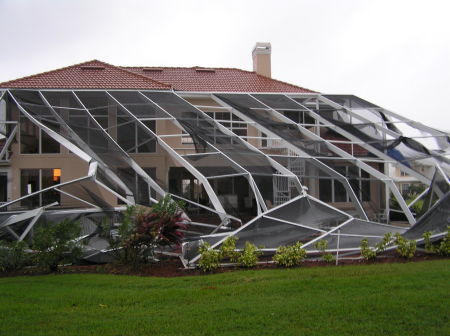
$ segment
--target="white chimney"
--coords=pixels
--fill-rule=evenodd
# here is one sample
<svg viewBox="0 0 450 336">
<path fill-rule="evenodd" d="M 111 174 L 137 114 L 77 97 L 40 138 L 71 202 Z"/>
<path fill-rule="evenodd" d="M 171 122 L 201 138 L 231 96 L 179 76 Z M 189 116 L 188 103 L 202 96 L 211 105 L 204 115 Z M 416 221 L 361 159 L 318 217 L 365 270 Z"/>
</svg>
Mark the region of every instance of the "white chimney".
<svg viewBox="0 0 450 336">
<path fill-rule="evenodd" d="M 253 64 L 253 71 L 260 75 L 262 75 L 271 78 L 271 44 L 268 42 L 257 42 L 252 52 Z"/>
</svg>

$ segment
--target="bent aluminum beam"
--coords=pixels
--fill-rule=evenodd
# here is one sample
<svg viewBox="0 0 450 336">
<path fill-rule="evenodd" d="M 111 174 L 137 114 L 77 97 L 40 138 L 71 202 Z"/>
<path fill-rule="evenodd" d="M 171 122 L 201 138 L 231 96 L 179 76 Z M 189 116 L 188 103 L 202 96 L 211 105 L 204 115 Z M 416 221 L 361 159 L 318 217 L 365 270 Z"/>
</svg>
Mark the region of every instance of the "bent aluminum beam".
<svg viewBox="0 0 450 336">
<path fill-rule="evenodd" d="M 18 125 L 16 124 L 5 142 L 3 148 L 0 152 L 0 161 L 4 157 L 10 146 L 12 142 L 13 141 L 18 129 Z M 0 123 L 1 125 L 1 121 Z"/>
<path fill-rule="evenodd" d="M 392 192 L 396 198 L 405 214 L 410 224 L 413 225 L 416 221 L 409 208 L 403 198 L 392 178 L 389 177 L 375 169 L 359 159 L 349 154 L 343 150 L 331 143 L 327 140 L 315 134 L 303 127 L 299 124 L 297 124 L 298 128 L 306 135 L 314 139 L 324 141 L 328 148 L 339 156 L 347 159 L 353 161 L 356 166 L 362 169 L 368 173 L 374 176 L 385 184 Z M 312 110 L 287 96 L 289 99 L 310 112 L 314 113 Z M 278 111 L 273 111 L 275 112 L 281 115 Z M 285 116 L 280 116 L 282 117 L 287 119 Z"/>
<path fill-rule="evenodd" d="M 57 133 L 34 118 L 33 116 L 26 111 L 16 99 L 12 93 L 8 89 L 8 94 L 13 100 L 19 108 L 22 113 L 31 121 L 38 127 L 42 129 L 51 137 L 56 141 L 77 155 L 81 159 L 89 163 L 93 158 L 87 154 L 79 148 Z"/>
<path fill-rule="evenodd" d="M 396 162 L 401 170 L 416 178 L 420 181 L 425 184 L 430 185 L 431 180 L 413 170 L 402 163 L 398 161 Z M 360 146 L 375 154 L 379 157 L 385 160 L 392 160 L 392 158 L 386 154 L 377 149 L 371 145 L 363 142 Z M 361 140 L 350 133 L 337 126 L 331 128 L 345 137 L 354 141 L 359 141 Z M 348 111 L 348 109 L 320 95 L 316 98 L 338 109 L 342 109 Z M 302 104 L 293 100 L 298 104 L 305 108 L 309 110 L 310 114 L 313 118 L 322 122 L 323 123 L 329 123 L 329 121 L 323 118 L 319 115 L 313 111 Z M 383 128 L 379 124 L 377 128 L 384 134 L 389 134 L 388 130 Z M 295 96 L 293 95 L 285 95 L 290 98 L 290 96 Z M 393 132 L 394 134 L 398 136 L 398 133 Z M 362 117 L 357 117 L 360 119 Z"/>
<path fill-rule="evenodd" d="M 355 205 L 356 208 L 362 218 L 368 219 L 367 215 L 364 210 L 362 206 L 351 187 L 347 179 L 342 175 L 324 163 L 318 160 L 314 157 L 305 152 L 300 148 L 289 143 L 286 139 L 280 138 L 280 139 L 285 147 L 291 150 L 298 155 L 305 157 L 312 160 L 316 166 L 322 169 L 343 183 L 343 184 Z M 247 121 L 254 121 L 252 119 L 241 112 L 230 106 L 225 102 L 218 97 L 214 96 L 214 100 L 223 105 L 228 107 L 235 114 L 240 118 Z M 278 135 L 274 133 L 270 130 L 263 126 L 258 123 L 254 123 L 254 127 L 263 132 L 271 137 L 278 137 Z M 301 192 L 305 194 L 305 191 Z M 292 122 L 291 120 L 288 121 Z"/>
<path fill-rule="evenodd" d="M 71 137 L 77 140 L 78 144 L 82 145 L 83 149 L 91 155 L 100 165 L 102 169 L 109 178 L 116 183 L 125 191 L 127 195 L 131 195 L 133 193 L 129 189 L 108 166 L 85 142 L 84 140 L 80 138 L 64 120 L 54 109 L 50 104 L 43 94 L 39 90 L 39 95 L 45 104 L 50 110 L 55 118 L 63 125 L 65 130 L 71 135 Z M 90 114 L 86 109 L 85 113 L 86 112 L 91 119 L 99 128 L 103 130 L 96 120 Z M 75 94 L 76 99 L 77 98 Z"/>
<path fill-rule="evenodd" d="M 79 103 L 83 108 L 91 119 L 91 121 L 95 123 L 101 131 L 103 135 L 111 141 L 126 159 L 133 170 L 149 184 L 159 195 L 164 196 L 165 194 L 164 190 L 135 162 L 117 143 L 111 136 L 108 132 L 106 132 L 92 115 L 89 110 L 73 90 L 72 93 Z M 108 94 L 110 92 L 104 91 Z"/>
</svg>

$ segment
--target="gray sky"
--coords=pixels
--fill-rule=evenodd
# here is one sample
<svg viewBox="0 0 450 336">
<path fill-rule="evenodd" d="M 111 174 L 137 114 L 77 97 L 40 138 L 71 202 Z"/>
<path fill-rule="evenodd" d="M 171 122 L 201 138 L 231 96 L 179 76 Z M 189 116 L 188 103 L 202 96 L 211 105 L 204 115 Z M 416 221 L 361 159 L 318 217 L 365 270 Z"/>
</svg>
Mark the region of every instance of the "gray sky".
<svg viewBox="0 0 450 336">
<path fill-rule="evenodd" d="M 351 0 L 248 1 L 240 0 L 212 1 L 128 1 L 0 0 L 0 27 L 2 47 L 0 54 L 0 82 L 93 59 L 97 59 L 116 65 L 233 67 L 252 70 L 251 51 L 256 41 L 272 42 L 272 77 L 325 93 L 352 93 L 408 117 L 441 129 L 449 130 L 450 112 L 446 99 L 450 89 L 450 1 Z"/>
</svg>

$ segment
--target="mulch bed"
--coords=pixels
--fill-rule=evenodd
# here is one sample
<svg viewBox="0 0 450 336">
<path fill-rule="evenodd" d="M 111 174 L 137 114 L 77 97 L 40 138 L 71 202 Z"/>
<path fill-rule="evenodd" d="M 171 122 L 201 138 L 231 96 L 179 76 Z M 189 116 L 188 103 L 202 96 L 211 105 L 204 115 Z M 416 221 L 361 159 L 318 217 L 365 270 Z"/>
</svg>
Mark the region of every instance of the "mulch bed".
<svg viewBox="0 0 450 336">
<path fill-rule="evenodd" d="M 56 274 L 105 274 L 128 275 L 144 276 L 165 277 L 196 276 L 208 274 L 230 272 L 247 269 L 242 267 L 234 266 L 226 267 L 222 267 L 212 272 L 206 273 L 198 269 L 185 269 L 178 258 L 168 258 L 162 260 L 158 263 L 143 265 L 138 268 L 133 268 L 124 265 L 110 264 L 77 265 L 61 266 L 59 270 Z M 397 256 L 394 251 L 378 257 L 374 260 L 369 261 L 357 259 L 353 260 L 339 260 L 339 265 L 356 265 L 390 263 L 396 263 L 417 262 L 442 259 L 448 259 L 448 258 L 436 255 L 432 255 L 423 253 L 416 253 L 415 257 L 409 260 Z M 52 274 L 47 271 L 34 267 L 29 267 L 19 271 L 9 272 L 0 272 L 0 277 L 6 277 L 32 275 L 39 275 Z M 322 260 L 306 260 L 298 267 L 332 267 L 336 265 L 334 261 L 330 263 Z M 260 263 L 251 270 L 271 269 L 282 268 L 277 266 L 273 263 Z"/>
</svg>

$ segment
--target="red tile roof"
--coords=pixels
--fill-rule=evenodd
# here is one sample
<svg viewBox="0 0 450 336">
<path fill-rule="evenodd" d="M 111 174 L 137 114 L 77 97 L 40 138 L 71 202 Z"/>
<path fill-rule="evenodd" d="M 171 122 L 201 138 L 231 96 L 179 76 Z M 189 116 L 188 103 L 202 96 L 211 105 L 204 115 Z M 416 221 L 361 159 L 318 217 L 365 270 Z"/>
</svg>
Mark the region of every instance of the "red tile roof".
<svg viewBox="0 0 450 336">
<path fill-rule="evenodd" d="M 84 63 L 78 64 L 55 70 L 0 83 L 0 87 L 9 88 L 51 88 L 55 89 L 59 88 L 68 89 L 160 89 L 164 90 L 171 89 L 170 85 L 158 82 L 147 77 L 97 60 L 93 60 Z"/>
<path fill-rule="evenodd" d="M 1 88 L 41 88 L 56 89 L 60 88 L 67 89 L 145 89 L 189 91 L 234 92 L 287 92 L 306 93 L 315 92 L 304 88 L 256 74 L 257 73 L 233 68 L 208 68 L 194 67 L 190 68 L 172 67 L 157 68 L 153 67 L 118 67 L 95 60 L 59 69 L 0 83 Z"/>
<path fill-rule="evenodd" d="M 246 71 L 234 68 L 209 68 L 193 67 L 189 68 L 175 67 L 121 67 L 139 74 L 147 76 L 158 81 L 172 85 L 175 90 L 184 91 L 201 91 L 224 92 L 283 92 L 310 93 L 315 92 L 308 89 L 256 74 L 255 72 Z"/>
</svg>

